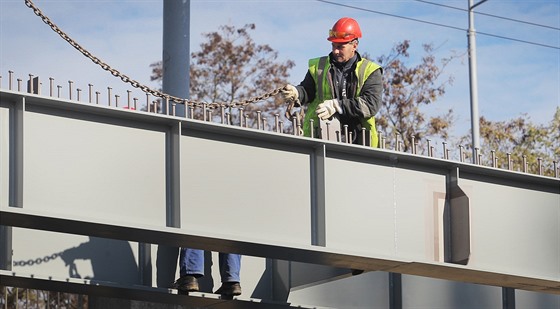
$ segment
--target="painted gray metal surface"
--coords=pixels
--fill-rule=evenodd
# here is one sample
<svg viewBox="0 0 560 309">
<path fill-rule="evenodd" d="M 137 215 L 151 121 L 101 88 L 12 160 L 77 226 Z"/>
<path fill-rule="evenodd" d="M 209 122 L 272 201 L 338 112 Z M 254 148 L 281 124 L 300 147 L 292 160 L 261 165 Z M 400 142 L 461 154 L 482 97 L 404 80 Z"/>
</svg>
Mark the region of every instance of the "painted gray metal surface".
<svg viewBox="0 0 560 309">
<path fill-rule="evenodd" d="M 14 261 L 22 261 L 68 250 L 104 237 L 124 240 L 110 245 L 98 243 L 95 248 L 123 248 L 135 268 L 127 276 L 109 272 L 104 280 L 140 284 L 147 281 L 139 275 L 141 264 L 137 242 L 159 244 L 150 247 L 152 286 L 163 286 L 162 272 L 172 279 L 176 271 L 176 258 L 161 264 L 159 247 L 187 245 L 209 250 L 238 252 L 257 257 L 244 264 L 248 293 L 259 290 L 258 296 L 307 304 L 330 294 L 331 289 L 363 287 L 363 279 L 376 293 L 351 297 L 358 304 L 370 303 L 372 295 L 384 295 L 381 308 L 388 303 L 387 271 L 412 275 L 403 279 L 404 304 L 412 291 L 424 288 L 461 290 L 466 283 L 439 283 L 442 279 L 560 294 L 560 180 L 408 154 L 185 119 L 65 101 L 5 91 L 0 91 L 0 207 L 3 225 L 27 228 L 13 228 Z M 468 198 L 469 218 L 458 223 L 468 223 L 468 244 L 452 240 L 446 230 L 457 224 L 446 217 L 453 203 L 450 193 L 452 178 Z M 63 260 L 57 259 L 48 263 L 14 267 L 14 271 L 66 278 L 72 274 Z M 448 263 L 451 244 L 462 248 L 469 261 L 465 266 Z M 323 272 L 312 266 L 274 264 L 266 258 L 329 266 Z M 491 295 L 486 305 L 501 301 L 493 287 L 483 286 L 480 293 Z M 362 276 L 348 277 L 347 268 L 359 268 L 371 271 Z M 466 291 L 452 300 L 441 301 L 447 304 L 469 296 Z M 89 264 L 76 264 L 76 269 L 84 275 Z M 325 275 L 309 279 L 308 272 Z M 344 297 L 336 308 L 349 301 Z M 439 303 L 426 296 L 427 303 Z"/>
</svg>

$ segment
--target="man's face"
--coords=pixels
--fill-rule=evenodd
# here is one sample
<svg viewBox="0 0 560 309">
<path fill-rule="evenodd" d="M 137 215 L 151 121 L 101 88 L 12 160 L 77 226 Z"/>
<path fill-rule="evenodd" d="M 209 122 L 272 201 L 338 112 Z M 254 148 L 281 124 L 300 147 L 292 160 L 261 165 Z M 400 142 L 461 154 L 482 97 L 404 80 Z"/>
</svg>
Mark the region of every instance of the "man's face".
<svg viewBox="0 0 560 309">
<path fill-rule="evenodd" d="M 355 53 L 358 43 L 356 40 L 353 41 L 345 43 L 332 43 L 332 51 L 334 58 L 334 60 L 340 63 L 343 63 L 347 61 L 353 57 Z"/>
</svg>

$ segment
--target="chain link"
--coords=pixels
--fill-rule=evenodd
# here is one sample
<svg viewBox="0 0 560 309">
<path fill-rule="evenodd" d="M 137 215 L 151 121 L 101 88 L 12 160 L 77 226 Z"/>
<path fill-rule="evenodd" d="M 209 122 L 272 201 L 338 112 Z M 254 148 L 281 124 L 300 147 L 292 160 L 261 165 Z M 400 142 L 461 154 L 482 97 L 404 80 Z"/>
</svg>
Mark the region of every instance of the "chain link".
<svg viewBox="0 0 560 309">
<path fill-rule="evenodd" d="M 273 96 L 276 96 L 283 88 L 278 88 L 270 92 L 242 101 L 230 103 L 209 103 L 193 100 L 189 100 L 173 96 L 162 92 L 158 90 L 152 89 L 146 86 L 113 68 L 92 54 L 71 38 L 47 17 L 31 0 L 25 0 L 26 6 L 33 10 L 34 13 L 43 20 L 43 22 L 50 26 L 52 30 L 93 62 L 116 77 L 120 78 L 124 83 L 128 83 L 132 86 L 152 95 L 172 102 L 197 106 L 202 106 L 206 105 L 207 108 L 214 109 L 223 106 L 237 108 L 246 106 L 250 104 L 265 100 Z"/>
<path fill-rule="evenodd" d="M 27 266 L 32 266 L 36 264 L 38 265 L 42 263 L 46 263 L 57 258 L 62 254 L 60 253 L 53 253 L 55 254 L 48 255 L 42 258 L 31 259 L 27 260 L 15 261 L 13 263 L 14 266 L 22 266 L 20 267 Z"/>
</svg>

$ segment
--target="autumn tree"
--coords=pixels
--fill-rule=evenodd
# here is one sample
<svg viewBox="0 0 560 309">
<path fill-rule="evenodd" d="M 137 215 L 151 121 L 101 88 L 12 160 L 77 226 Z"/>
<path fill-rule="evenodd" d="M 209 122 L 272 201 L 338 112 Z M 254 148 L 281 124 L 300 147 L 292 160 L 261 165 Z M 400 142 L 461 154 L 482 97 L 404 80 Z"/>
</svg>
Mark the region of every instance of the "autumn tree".
<svg viewBox="0 0 560 309">
<path fill-rule="evenodd" d="M 219 31 L 203 34 L 207 40 L 200 45 L 200 50 L 191 54 L 190 85 L 191 99 L 215 103 L 230 103 L 244 100 L 285 85 L 289 76 L 288 70 L 295 65 L 293 61 L 278 62 L 278 53 L 267 45 L 258 45 L 250 38 L 249 31 L 256 29 L 253 23 L 238 29 L 232 26 L 220 26 Z M 394 137 L 398 133 L 404 141 L 404 150 L 409 152 L 412 135 L 419 144 L 426 143 L 426 138 L 433 137 L 447 138 L 453 119 L 451 109 L 444 115 L 433 116 L 429 117 L 421 111 L 421 107 L 433 103 L 440 97 L 444 95 L 446 86 L 452 84 L 452 77 L 440 81 L 445 67 L 454 57 L 443 59 L 439 67 L 433 52 L 433 45 L 423 44 L 426 55 L 422 58 L 421 63 L 411 67 L 406 66 L 409 56 L 409 41 L 406 40 L 395 45 L 388 55 L 379 57 L 375 60 L 384 68 L 384 89 L 383 104 L 376 119 L 380 133 L 386 136 L 389 144 L 394 143 Z M 270 118 L 275 114 L 283 115 L 285 104 L 279 95 L 258 104 L 245 105 L 245 112 L 249 113 L 258 110 Z M 162 62 L 152 64 L 152 80 L 162 80 Z M 366 58 L 372 59 L 364 52 Z"/>
<path fill-rule="evenodd" d="M 88 308 L 88 295 L 64 293 L 53 291 L 22 288 L 14 287 L 0 286 L 0 305 L 4 308 L 27 308 L 28 306 L 31 308 L 61 308 L 61 307 L 70 309 L 77 308 Z"/>
<path fill-rule="evenodd" d="M 557 107 L 552 119 L 548 124 L 534 124 L 528 115 L 524 114 L 517 118 L 506 121 L 490 121 L 484 117 L 480 117 L 480 164 L 488 166 L 493 166 L 493 157 L 497 167 L 506 169 L 510 167 L 514 170 L 521 171 L 525 171 L 524 162 L 526 162 L 527 173 L 539 174 L 539 160 L 541 169 L 543 175 L 554 176 L 554 161 L 558 162 L 560 155 L 560 107 Z M 471 143 L 471 135 L 464 135 L 460 140 L 469 150 Z M 508 156 L 510 160 L 508 165 Z"/>
<path fill-rule="evenodd" d="M 218 31 L 202 34 L 206 39 L 200 46 L 200 50 L 191 53 L 190 76 L 190 92 L 191 100 L 213 103 L 222 103 L 229 104 L 250 99 L 264 94 L 285 85 L 289 76 L 288 72 L 295 64 L 291 59 L 284 62 L 278 61 L 278 52 L 268 45 L 259 45 L 250 37 L 250 31 L 255 29 L 255 24 L 248 24 L 240 28 L 229 25 L 220 26 Z M 248 104 L 244 108 L 244 113 L 249 114 L 258 110 L 263 112 L 263 116 L 273 117 L 276 113 L 282 115 L 285 104 L 278 95 L 261 102 Z M 162 81 L 162 61 L 151 64 L 152 72 L 151 80 Z M 231 115 L 239 115 L 238 111 L 230 110 Z M 214 113 L 215 118 L 218 113 Z"/>
<path fill-rule="evenodd" d="M 442 115 L 428 116 L 422 111 L 422 107 L 433 103 L 440 97 L 444 95 L 446 86 L 451 85 L 453 81 L 452 77 L 443 78 L 444 69 L 455 56 L 442 59 L 439 65 L 435 56 L 433 45 L 424 43 L 423 47 L 425 54 L 422 58 L 420 63 L 409 67 L 407 63 L 409 56 L 410 41 L 406 40 L 395 45 L 389 54 L 380 56 L 376 60 L 383 68 L 384 83 L 383 104 L 376 118 L 378 128 L 380 132 L 387 140 L 387 147 L 395 148 L 397 134 L 402 142 L 402 151 L 410 151 L 412 138 L 421 146 L 425 144 L 427 138 L 434 137 L 445 139 L 449 138 L 449 131 L 453 123 L 453 114 L 450 108 L 447 113 Z"/>
</svg>

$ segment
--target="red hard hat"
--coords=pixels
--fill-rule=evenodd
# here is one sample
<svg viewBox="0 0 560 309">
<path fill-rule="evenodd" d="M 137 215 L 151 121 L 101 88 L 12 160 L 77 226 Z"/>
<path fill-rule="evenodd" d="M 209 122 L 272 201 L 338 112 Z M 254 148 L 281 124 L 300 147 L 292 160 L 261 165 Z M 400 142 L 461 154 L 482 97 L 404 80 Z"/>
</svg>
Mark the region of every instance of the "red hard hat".
<svg viewBox="0 0 560 309">
<path fill-rule="evenodd" d="M 345 43 L 362 37 L 362 34 L 359 25 L 356 20 L 348 17 L 343 17 L 337 21 L 329 31 L 329 36 L 327 39 L 332 42 L 339 43 Z"/>
</svg>

